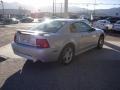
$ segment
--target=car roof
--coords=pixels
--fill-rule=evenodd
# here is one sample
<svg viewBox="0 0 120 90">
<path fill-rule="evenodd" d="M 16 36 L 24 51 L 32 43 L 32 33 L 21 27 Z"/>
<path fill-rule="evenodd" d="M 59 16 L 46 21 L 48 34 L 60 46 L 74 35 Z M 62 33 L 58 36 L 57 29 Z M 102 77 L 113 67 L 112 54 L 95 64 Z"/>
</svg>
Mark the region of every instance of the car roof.
<svg viewBox="0 0 120 90">
<path fill-rule="evenodd" d="M 84 21 L 86 19 L 66 19 L 62 18 L 64 19 L 55 19 L 52 21 L 56 20 L 54 21 L 64 21 L 70 23 L 80 21 Z"/>
<path fill-rule="evenodd" d="M 107 20 L 97 20 L 100 21 L 109 21 Z"/>
</svg>

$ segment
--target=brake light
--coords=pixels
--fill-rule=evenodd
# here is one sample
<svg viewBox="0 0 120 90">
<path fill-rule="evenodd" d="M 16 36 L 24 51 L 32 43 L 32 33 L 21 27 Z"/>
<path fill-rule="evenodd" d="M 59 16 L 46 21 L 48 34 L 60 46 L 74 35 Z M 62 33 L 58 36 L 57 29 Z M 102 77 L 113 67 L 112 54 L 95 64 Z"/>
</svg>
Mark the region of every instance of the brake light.
<svg viewBox="0 0 120 90">
<path fill-rule="evenodd" d="M 36 39 L 36 46 L 39 48 L 49 48 L 49 44 L 47 40 L 45 39 Z"/>
</svg>

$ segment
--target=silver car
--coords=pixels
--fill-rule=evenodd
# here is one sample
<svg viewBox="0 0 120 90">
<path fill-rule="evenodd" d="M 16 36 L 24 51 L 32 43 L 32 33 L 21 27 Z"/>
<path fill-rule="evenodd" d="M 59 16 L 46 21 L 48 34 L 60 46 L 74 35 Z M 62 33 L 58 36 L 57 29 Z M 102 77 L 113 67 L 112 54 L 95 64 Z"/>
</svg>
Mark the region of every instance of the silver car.
<svg viewBox="0 0 120 90">
<path fill-rule="evenodd" d="M 70 63 L 73 59 L 74 56 L 79 54 L 88 50 L 96 47 L 100 49 L 101 48 L 102 48 L 104 43 L 104 39 L 105 35 L 104 36 L 104 31 L 99 29 L 95 29 L 91 27 L 85 23 L 80 20 L 70 19 L 56 19 L 52 20 L 49 20 L 45 21 L 34 27 L 29 30 L 25 30 L 17 31 L 17 33 L 15 35 L 14 41 L 12 44 L 13 49 L 14 53 L 25 58 L 29 60 L 33 60 L 35 62 L 39 60 L 42 62 L 59 61 L 64 64 L 66 64 Z"/>
<path fill-rule="evenodd" d="M 115 31 L 120 31 L 120 20 L 117 21 L 117 22 L 113 24 L 113 28 L 111 28 Z"/>
</svg>

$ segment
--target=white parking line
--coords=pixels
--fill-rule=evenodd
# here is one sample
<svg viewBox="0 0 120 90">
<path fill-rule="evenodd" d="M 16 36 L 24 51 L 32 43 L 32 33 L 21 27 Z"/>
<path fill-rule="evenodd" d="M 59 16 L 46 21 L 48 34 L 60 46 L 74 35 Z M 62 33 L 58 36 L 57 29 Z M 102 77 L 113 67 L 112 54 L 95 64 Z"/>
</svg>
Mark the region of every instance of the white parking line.
<svg viewBox="0 0 120 90">
<path fill-rule="evenodd" d="M 115 45 L 115 46 L 120 47 L 120 42 L 114 41 L 105 41 L 105 42 Z M 104 46 L 115 51 L 119 53 L 120 53 L 120 49 L 116 49 L 108 46 L 106 45 Z"/>
<path fill-rule="evenodd" d="M 117 46 L 120 47 L 120 42 L 114 41 L 104 41 L 109 43 Z"/>
<path fill-rule="evenodd" d="M 22 58 L 14 54 L 13 50 L 12 49 L 11 44 L 7 44 L 9 45 L 6 45 L 2 47 L 0 47 L 0 54 L 1 56 L 5 56 L 11 58 Z"/>
</svg>

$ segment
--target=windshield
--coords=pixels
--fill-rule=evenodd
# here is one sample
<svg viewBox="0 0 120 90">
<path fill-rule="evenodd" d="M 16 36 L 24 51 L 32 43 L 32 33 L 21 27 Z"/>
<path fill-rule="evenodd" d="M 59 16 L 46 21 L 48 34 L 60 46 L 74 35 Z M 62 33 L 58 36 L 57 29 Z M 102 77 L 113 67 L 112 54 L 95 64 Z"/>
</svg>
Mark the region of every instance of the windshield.
<svg viewBox="0 0 120 90">
<path fill-rule="evenodd" d="M 103 20 L 99 20 L 100 23 L 105 23 L 107 21 Z"/>
<path fill-rule="evenodd" d="M 54 33 L 58 31 L 65 23 L 64 21 L 48 21 L 50 22 L 45 22 L 41 23 L 38 25 L 32 28 L 31 29 L 31 30 L 35 30 L 45 32 L 50 32 Z"/>
<path fill-rule="evenodd" d="M 120 24 L 120 21 L 117 21 L 116 24 Z"/>
</svg>

